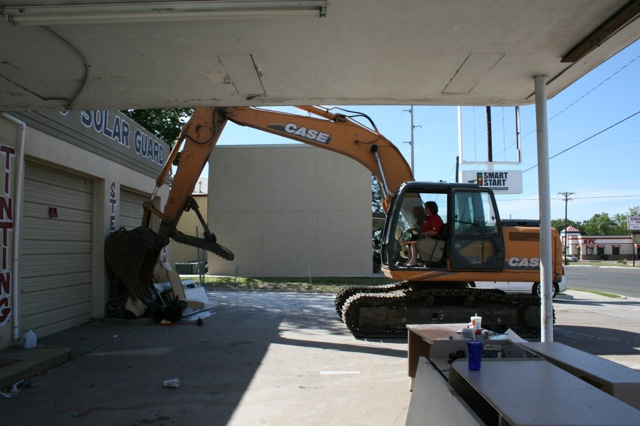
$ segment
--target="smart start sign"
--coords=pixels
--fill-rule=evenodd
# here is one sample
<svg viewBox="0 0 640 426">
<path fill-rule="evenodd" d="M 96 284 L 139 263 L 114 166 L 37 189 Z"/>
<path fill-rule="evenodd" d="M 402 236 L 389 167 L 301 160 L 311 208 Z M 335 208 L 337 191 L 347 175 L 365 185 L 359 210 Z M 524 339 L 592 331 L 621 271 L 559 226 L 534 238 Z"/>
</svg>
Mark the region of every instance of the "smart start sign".
<svg viewBox="0 0 640 426">
<path fill-rule="evenodd" d="M 522 194 L 522 171 L 462 171 L 462 182 L 472 183 L 476 183 L 478 186 L 490 188 L 497 194 Z"/>
</svg>

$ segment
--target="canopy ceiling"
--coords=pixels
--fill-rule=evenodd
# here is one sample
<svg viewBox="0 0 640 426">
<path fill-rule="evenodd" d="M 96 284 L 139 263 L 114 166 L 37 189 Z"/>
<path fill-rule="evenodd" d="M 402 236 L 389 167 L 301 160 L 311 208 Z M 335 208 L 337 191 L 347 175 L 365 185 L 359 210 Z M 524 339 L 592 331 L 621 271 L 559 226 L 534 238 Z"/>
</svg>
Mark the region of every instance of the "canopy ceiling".
<svg viewBox="0 0 640 426">
<path fill-rule="evenodd" d="M 345 0 L 191 1 L 173 2 L 0 0 L 4 18 L 0 25 L 0 110 L 114 109 L 252 105 L 357 104 L 472 105 L 521 105 L 534 102 L 534 75 L 545 75 L 548 81 L 547 94 L 551 97 L 640 37 L 640 1 L 616 0 Z"/>
</svg>

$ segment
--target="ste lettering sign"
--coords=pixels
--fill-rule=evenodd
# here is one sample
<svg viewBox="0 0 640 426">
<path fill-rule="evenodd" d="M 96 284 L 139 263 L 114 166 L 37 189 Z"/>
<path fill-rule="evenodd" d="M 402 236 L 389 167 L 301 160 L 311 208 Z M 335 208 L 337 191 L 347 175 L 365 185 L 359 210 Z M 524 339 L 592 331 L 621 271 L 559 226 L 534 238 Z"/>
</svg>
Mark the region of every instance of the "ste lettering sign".
<svg viewBox="0 0 640 426">
<path fill-rule="evenodd" d="M 497 194 L 520 194 L 523 192 L 522 187 L 522 171 L 506 171 L 462 171 L 462 182 L 471 183 L 476 183 L 478 186 L 490 188 Z"/>
<path fill-rule="evenodd" d="M 640 231 L 640 216 L 629 216 L 627 220 L 627 226 L 628 224 L 627 230 L 632 231 L 636 232 Z"/>
</svg>

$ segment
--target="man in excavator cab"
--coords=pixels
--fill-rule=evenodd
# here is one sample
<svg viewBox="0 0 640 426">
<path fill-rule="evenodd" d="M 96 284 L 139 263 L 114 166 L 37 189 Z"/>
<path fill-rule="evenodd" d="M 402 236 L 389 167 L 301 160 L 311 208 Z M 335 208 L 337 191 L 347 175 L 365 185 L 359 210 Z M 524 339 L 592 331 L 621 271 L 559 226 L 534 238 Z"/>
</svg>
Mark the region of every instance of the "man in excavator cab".
<svg viewBox="0 0 640 426">
<path fill-rule="evenodd" d="M 439 255 L 435 254 L 437 243 L 442 233 L 444 225 L 442 218 L 438 214 L 438 206 L 436 202 L 432 201 L 427 201 L 424 205 L 425 217 L 419 227 L 410 229 L 411 236 L 408 242 L 409 261 L 404 265 L 408 267 L 414 267 L 418 265 L 418 251 L 421 254 L 420 259 L 426 262 L 437 261 L 441 259 L 442 254 L 442 250 L 439 250 Z"/>
</svg>

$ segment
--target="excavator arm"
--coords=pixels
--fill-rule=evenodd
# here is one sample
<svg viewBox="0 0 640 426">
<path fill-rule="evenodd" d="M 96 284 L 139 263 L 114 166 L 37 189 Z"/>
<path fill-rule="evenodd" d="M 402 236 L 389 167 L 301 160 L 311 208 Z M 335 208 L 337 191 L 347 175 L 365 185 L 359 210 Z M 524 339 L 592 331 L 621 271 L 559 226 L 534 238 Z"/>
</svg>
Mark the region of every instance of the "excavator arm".
<svg viewBox="0 0 640 426">
<path fill-rule="evenodd" d="M 228 120 L 229 121 L 346 155 L 368 168 L 379 181 L 383 194 L 383 208 L 387 209 L 393 191 L 403 182 L 413 180 L 411 170 L 398 149 L 374 128 L 369 128 L 355 120 L 342 114 L 335 114 L 325 109 L 312 106 L 297 107 L 316 116 L 300 115 L 250 107 L 206 108 L 196 108 L 191 118 L 183 127 L 178 139 L 161 172 L 150 200 L 143 204 L 144 212 L 142 225 L 134 230 L 128 231 L 122 228 L 109 236 L 105 243 L 106 260 L 112 271 L 134 297 L 141 298 L 147 295 L 151 286 L 153 272 L 162 248 L 168 244 L 170 239 L 207 250 L 228 260 L 233 260 L 234 256 L 230 250 L 217 243 L 215 235 L 209 231 L 191 195 L 200 176 Z M 180 233 L 176 228 L 182 213 L 190 209 L 196 210 L 205 231 L 202 239 Z M 181 152 L 178 166 L 165 207 L 161 212 L 152 204 L 157 192 L 165 183 L 172 165 L 179 152 Z M 159 217 L 161 222 L 157 232 L 150 229 L 151 215 Z"/>
<path fill-rule="evenodd" d="M 205 249 L 229 260 L 233 260 L 234 256 L 230 250 L 217 243 L 215 235 L 208 230 L 197 209 L 197 205 L 191 196 L 200 175 L 228 120 L 214 108 L 198 108 L 183 128 L 156 182 L 156 186 L 149 200 L 143 203 L 144 212 L 141 226 L 132 230 L 122 228 L 108 236 L 105 242 L 105 257 L 111 271 L 129 292 L 133 298 L 143 298 L 149 295 L 156 263 L 161 252 L 171 239 Z M 184 211 L 194 208 L 205 228 L 203 239 L 185 235 L 177 230 L 177 224 Z M 182 147 L 179 166 L 173 179 L 170 192 L 163 211 L 159 211 L 153 203 L 158 191 L 165 183 L 171 167 Z M 160 218 L 160 224 L 156 232 L 150 226 L 152 214 Z"/>
</svg>

